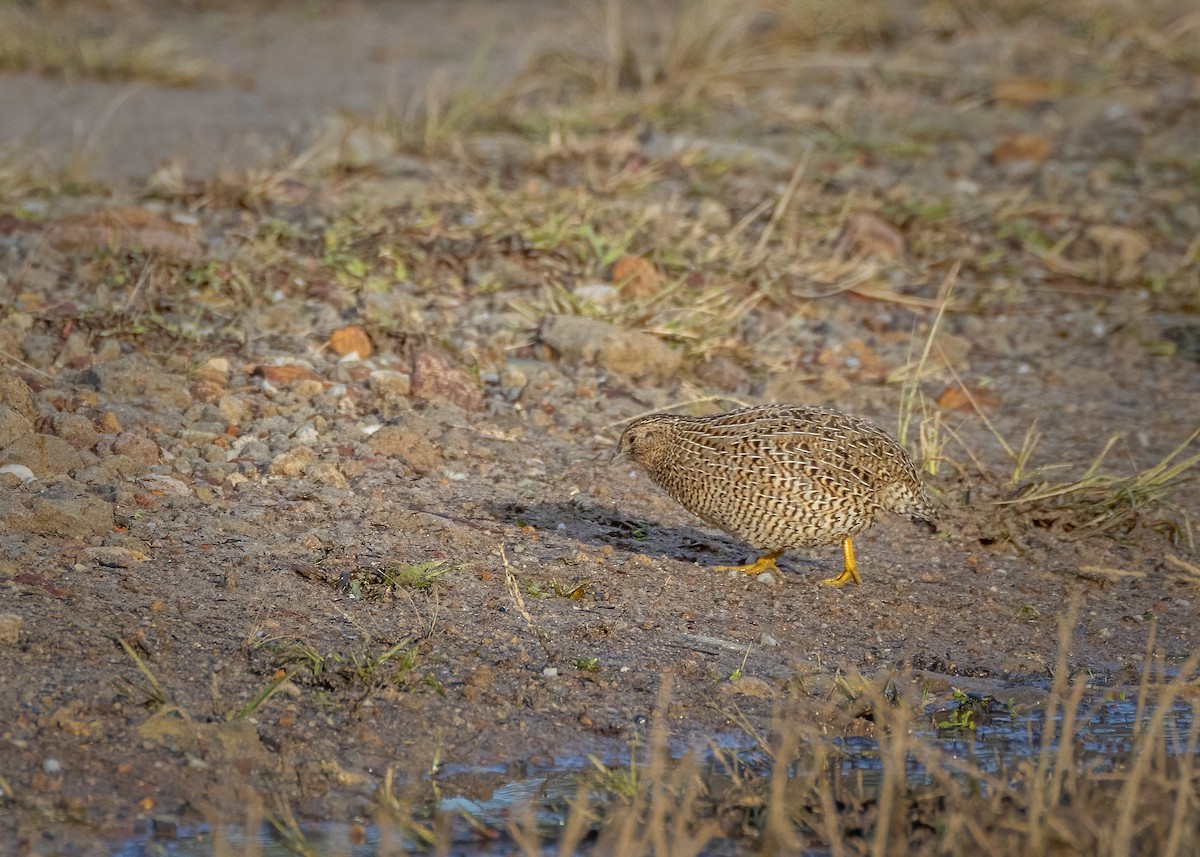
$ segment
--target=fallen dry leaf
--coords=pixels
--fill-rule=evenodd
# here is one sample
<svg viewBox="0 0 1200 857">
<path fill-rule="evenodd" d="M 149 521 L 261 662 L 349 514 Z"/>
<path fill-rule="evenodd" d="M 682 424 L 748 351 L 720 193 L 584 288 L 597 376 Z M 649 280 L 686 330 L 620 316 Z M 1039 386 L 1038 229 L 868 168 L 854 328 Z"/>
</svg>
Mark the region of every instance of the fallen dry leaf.
<svg viewBox="0 0 1200 857">
<path fill-rule="evenodd" d="M 288 384 L 303 380 L 312 380 L 327 384 L 325 379 L 321 377 L 306 367 L 293 365 L 259 365 L 253 370 L 253 374 L 257 375 L 274 384 Z"/>
<path fill-rule="evenodd" d="M 858 364 L 858 373 L 861 380 L 877 380 L 881 381 L 887 376 L 887 368 L 874 351 L 862 341 L 857 338 L 846 343 L 846 347 Z"/>
<path fill-rule="evenodd" d="M 621 288 L 623 295 L 633 299 L 644 299 L 654 296 L 660 289 L 660 277 L 654 265 L 642 257 L 631 255 L 620 257 L 612 266 L 611 281 Z"/>
<path fill-rule="evenodd" d="M 1048 80 L 1033 78 L 1014 78 L 997 82 L 993 88 L 992 95 L 995 101 L 1018 105 L 1028 105 L 1046 101 L 1051 101 L 1062 97 L 1064 88 L 1061 80 Z"/>
<path fill-rule="evenodd" d="M 998 398 L 986 390 L 975 388 L 964 389 L 960 386 L 956 385 L 945 388 L 937 400 L 937 405 L 945 410 L 962 411 L 974 411 L 976 406 L 980 408 L 993 409 L 999 406 L 1000 402 Z"/>
<path fill-rule="evenodd" d="M 905 239 L 897 229 L 871 212 L 858 212 L 851 217 L 839 237 L 834 250 L 844 258 L 859 256 L 873 256 L 890 260 L 898 259 L 905 252 Z"/>
<path fill-rule="evenodd" d="M 992 163 L 999 164 L 1010 163 L 1016 161 L 1029 161 L 1035 163 L 1042 163 L 1048 158 L 1051 152 L 1051 147 L 1048 139 L 1036 134 L 1020 133 L 1003 138 L 996 143 L 991 154 Z"/>
</svg>

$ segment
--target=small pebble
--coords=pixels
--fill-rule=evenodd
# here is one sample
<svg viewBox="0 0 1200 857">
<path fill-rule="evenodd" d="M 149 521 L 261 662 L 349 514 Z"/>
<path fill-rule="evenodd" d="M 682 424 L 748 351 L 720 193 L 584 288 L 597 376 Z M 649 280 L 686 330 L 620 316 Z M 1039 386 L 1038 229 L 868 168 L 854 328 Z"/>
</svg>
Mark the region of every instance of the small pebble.
<svg viewBox="0 0 1200 857">
<path fill-rule="evenodd" d="M 18 464 L 6 464 L 0 467 L 0 474 L 10 474 L 25 483 L 36 481 L 36 476 L 30 468 L 24 465 Z"/>
<path fill-rule="evenodd" d="M 23 622 L 22 618 L 14 614 L 4 613 L 0 613 L 0 644 L 5 645 L 15 645 L 19 642 L 21 626 Z"/>
<path fill-rule="evenodd" d="M 61 770 L 61 763 L 56 758 L 46 758 L 43 763 L 43 769 L 46 774 L 53 775 L 59 773 Z"/>
</svg>

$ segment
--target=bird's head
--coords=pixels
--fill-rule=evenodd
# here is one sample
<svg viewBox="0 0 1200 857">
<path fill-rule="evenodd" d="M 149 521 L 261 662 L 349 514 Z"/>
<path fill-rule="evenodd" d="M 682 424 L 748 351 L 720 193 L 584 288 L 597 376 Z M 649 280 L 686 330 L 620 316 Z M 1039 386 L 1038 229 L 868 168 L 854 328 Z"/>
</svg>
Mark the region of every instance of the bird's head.
<svg viewBox="0 0 1200 857">
<path fill-rule="evenodd" d="M 670 425 L 679 418 L 669 415 L 656 414 L 638 419 L 629 425 L 622 434 L 611 462 L 617 463 L 628 459 L 632 460 L 651 472 L 667 459 L 671 448 Z"/>
</svg>

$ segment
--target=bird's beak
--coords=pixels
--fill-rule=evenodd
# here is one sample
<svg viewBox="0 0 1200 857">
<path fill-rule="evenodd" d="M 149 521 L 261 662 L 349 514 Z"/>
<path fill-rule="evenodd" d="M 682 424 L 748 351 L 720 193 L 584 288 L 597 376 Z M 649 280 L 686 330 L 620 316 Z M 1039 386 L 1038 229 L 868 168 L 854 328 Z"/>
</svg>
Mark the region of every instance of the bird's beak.
<svg viewBox="0 0 1200 857">
<path fill-rule="evenodd" d="M 619 463 L 629 459 L 629 453 L 622 448 L 618 447 L 614 452 L 609 463 L 611 465 Z"/>
</svg>

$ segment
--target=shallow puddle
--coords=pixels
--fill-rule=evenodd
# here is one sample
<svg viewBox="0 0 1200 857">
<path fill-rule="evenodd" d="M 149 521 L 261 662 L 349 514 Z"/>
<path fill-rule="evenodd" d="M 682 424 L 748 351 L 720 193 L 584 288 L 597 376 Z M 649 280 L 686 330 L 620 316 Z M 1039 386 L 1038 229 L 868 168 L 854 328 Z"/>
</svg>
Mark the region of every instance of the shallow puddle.
<svg viewBox="0 0 1200 857">
<path fill-rule="evenodd" d="M 599 769 L 591 759 L 567 758 L 550 768 L 446 766 L 438 775 L 438 812 L 449 821 L 440 831 L 441 848 L 427 851 L 450 855 L 507 855 L 524 853 L 507 833 L 511 821 L 533 822 L 545 842 L 543 853 L 556 855 L 555 832 L 567 823 L 570 801 L 581 784 Z M 219 857 L 223 855 L 317 855 L 321 857 L 373 857 L 378 854 L 423 853 L 394 830 L 382 830 L 375 825 L 328 822 L 301 826 L 301 838 L 289 842 L 268 824 L 255 833 L 235 826 L 217 831 L 204 825 L 151 829 L 115 847 L 118 857 Z M 945 759 L 967 760 L 980 772 L 993 773 L 1056 751 L 1063 719 L 1055 718 L 1055 732 L 1043 746 L 1044 718 L 1038 713 L 1019 715 L 1012 708 L 984 695 L 960 694 L 947 707 L 927 706 L 925 722 L 914 736 Z M 1112 770 L 1126 759 L 1134 743 L 1136 728 L 1150 716 L 1149 708 L 1140 714 L 1133 699 L 1119 697 L 1083 703 L 1077 716 L 1073 755 L 1077 765 L 1092 771 Z M 767 775 L 769 757 L 738 732 L 723 736 L 701 765 L 700 774 L 711 791 L 729 786 L 728 761 L 735 755 L 744 772 Z M 880 743 L 869 737 L 846 737 L 833 741 L 839 775 L 855 780 L 859 794 L 871 795 L 883 771 Z M 1194 715 L 1193 707 L 1178 702 L 1165 717 L 1163 744 L 1168 755 L 1185 753 Z M 926 768 L 910 756 L 906 762 L 907 781 L 919 785 L 933 780 Z M 704 853 L 712 857 L 737 852 L 728 841 L 715 842 Z M 628 757 L 603 759 L 609 771 L 629 771 Z M 593 788 L 593 804 L 605 801 L 605 795 Z"/>
</svg>

